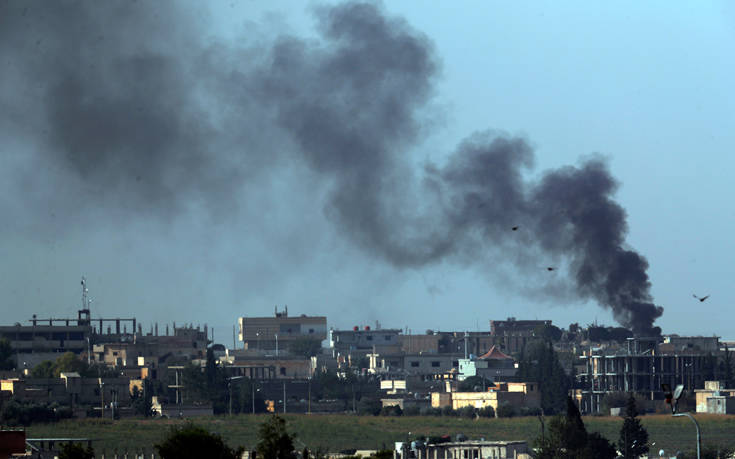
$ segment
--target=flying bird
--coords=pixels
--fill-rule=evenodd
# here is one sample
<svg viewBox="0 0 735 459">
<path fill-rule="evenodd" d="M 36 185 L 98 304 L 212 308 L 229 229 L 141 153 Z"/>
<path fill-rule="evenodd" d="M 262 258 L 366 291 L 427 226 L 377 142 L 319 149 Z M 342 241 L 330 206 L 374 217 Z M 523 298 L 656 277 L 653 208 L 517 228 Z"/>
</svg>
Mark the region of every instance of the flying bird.
<svg viewBox="0 0 735 459">
<path fill-rule="evenodd" d="M 510 229 L 512 229 L 512 231 L 517 231 L 519 227 L 518 226 L 514 226 Z"/>
<path fill-rule="evenodd" d="M 699 297 L 695 294 L 693 294 L 693 297 L 697 299 L 701 302 L 703 302 L 711 295 L 702 296 L 704 297 Z"/>
<path fill-rule="evenodd" d="M 547 267 L 546 270 L 549 271 L 553 271 L 557 268 L 553 267 Z"/>
</svg>

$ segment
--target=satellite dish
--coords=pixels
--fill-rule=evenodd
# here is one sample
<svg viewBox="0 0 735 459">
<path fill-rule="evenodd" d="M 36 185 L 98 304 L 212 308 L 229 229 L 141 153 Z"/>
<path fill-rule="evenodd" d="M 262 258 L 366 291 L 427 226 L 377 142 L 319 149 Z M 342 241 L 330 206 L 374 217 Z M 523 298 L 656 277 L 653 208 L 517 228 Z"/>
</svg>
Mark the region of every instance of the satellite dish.
<svg viewBox="0 0 735 459">
<path fill-rule="evenodd" d="M 684 389 L 684 385 L 680 384 L 678 385 L 677 385 L 673 395 L 674 400 L 677 401 L 679 400 L 682 395 Z"/>
</svg>

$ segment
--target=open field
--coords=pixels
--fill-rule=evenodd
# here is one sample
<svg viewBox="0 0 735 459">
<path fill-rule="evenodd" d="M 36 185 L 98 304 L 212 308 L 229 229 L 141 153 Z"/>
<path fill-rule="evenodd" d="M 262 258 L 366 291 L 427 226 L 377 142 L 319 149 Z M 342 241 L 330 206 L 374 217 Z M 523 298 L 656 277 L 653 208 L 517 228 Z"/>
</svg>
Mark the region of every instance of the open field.
<svg viewBox="0 0 735 459">
<path fill-rule="evenodd" d="M 286 415 L 289 430 L 298 434 L 296 445 L 300 450 L 305 444 L 312 448 L 321 447 L 332 452 L 350 448 L 373 449 L 392 446 L 393 442 L 406 439 L 411 431 L 411 437 L 463 433 L 469 437 L 499 440 L 525 440 L 531 443 L 540 433 L 540 421 L 534 417 L 503 419 L 482 419 L 474 420 L 450 417 L 383 417 L 340 415 Z M 185 422 L 177 420 L 160 420 L 126 419 L 113 421 L 87 420 L 71 420 L 49 425 L 35 425 L 27 429 L 29 437 L 84 437 L 96 439 L 95 449 L 99 451 L 148 450 L 163 438 L 170 427 Z M 695 429 L 690 420 L 663 415 L 652 415 L 641 418 L 656 451 L 662 448 L 668 452 L 693 449 L 695 444 Z M 231 417 L 217 417 L 197 418 L 196 423 L 224 436 L 232 446 L 241 445 L 251 448 L 256 444 L 258 427 L 267 415 L 240 415 Z M 735 416 L 696 415 L 702 429 L 703 444 L 718 444 L 735 448 Z M 598 431 L 610 440 L 616 441 L 623 418 L 613 417 L 584 417 L 588 431 Z"/>
</svg>

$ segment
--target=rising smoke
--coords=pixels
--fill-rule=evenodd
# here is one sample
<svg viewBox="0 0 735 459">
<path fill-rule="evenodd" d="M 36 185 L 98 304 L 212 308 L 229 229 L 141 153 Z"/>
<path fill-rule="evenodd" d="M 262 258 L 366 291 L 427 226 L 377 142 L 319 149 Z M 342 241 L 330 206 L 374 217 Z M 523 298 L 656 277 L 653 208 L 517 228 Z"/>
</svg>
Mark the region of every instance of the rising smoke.
<svg viewBox="0 0 735 459">
<path fill-rule="evenodd" d="M 645 258 L 625 247 L 626 213 L 612 198 L 617 185 L 602 159 L 590 158 L 575 166 L 548 172 L 536 180 L 525 177 L 533 165 L 533 150 L 525 139 L 491 132 L 477 133 L 462 141 L 445 163 L 415 168 L 408 154 L 426 135 L 422 116 L 432 96 L 439 65 L 429 39 L 398 18 L 389 17 L 374 4 L 348 3 L 315 10 L 319 41 L 283 35 L 256 50 L 230 44 L 201 42 L 202 31 L 193 15 L 171 9 L 174 4 L 70 2 L 41 3 L 13 1 L 0 5 L 0 60 L 14 65 L 2 82 L 3 110 L 0 129 L 6 136 L 10 131 L 30 139 L 37 162 L 53 164 L 62 180 L 82 184 L 91 205 L 120 207 L 157 214 L 174 214 L 191 199 L 202 199 L 213 207 L 246 198 L 234 193 L 240 183 L 271 169 L 273 157 L 303 163 L 330 184 L 326 214 L 344 236 L 369 253 L 397 267 L 417 268 L 447 260 L 468 263 L 484 254 L 510 259 L 523 273 L 541 269 L 547 259 L 563 259 L 578 298 L 593 299 L 613 312 L 615 319 L 638 334 L 660 334 L 653 323 L 663 310 L 652 302 Z"/>
</svg>

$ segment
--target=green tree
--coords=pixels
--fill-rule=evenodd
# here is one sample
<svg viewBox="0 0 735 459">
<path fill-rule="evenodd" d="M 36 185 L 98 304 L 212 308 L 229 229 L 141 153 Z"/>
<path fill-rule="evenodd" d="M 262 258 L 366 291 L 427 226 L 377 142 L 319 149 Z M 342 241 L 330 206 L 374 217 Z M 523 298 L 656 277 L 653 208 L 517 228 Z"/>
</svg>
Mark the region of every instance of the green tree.
<svg viewBox="0 0 735 459">
<path fill-rule="evenodd" d="M 521 381 L 538 383 L 541 397 L 541 407 L 546 414 L 551 414 L 563 412 L 568 392 L 571 386 L 570 379 L 566 374 L 551 343 L 535 342 L 529 344 L 524 348 L 519 365 L 518 375 Z"/>
<path fill-rule="evenodd" d="M 560 415 L 552 419 L 549 423 L 548 431 L 546 435 L 536 440 L 537 453 L 536 459 L 614 459 L 616 455 L 615 447 L 606 439 L 597 433 L 588 434 L 585 427 L 578 409 L 571 397 L 566 398 L 567 411 L 565 416 Z"/>
<path fill-rule="evenodd" d="M 75 372 L 81 374 L 85 373 L 88 367 L 87 363 L 80 359 L 77 355 L 72 352 L 67 352 L 58 357 L 55 363 L 54 373 L 54 377 L 59 377 L 61 373 Z"/>
<path fill-rule="evenodd" d="M 147 378 L 143 380 L 143 389 L 139 390 L 137 386 L 134 386 L 131 399 L 132 405 L 135 413 L 140 416 L 149 417 L 152 415 L 152 385 L 149 379 Z"/>
<path fill-rule="evenodd" d="M 70 442 L 62 445 L 60 449 L 58 459 L 94 459 L 95 455 L 94 451 L 90 444 L 86 449 L 81 444 L 77 443 Z"/>
<path fill-rule="evenodd" d="M 721 364 L 722 370 L 721 368 L 720 374 L 722 375 L 727 388 L 732 387 L 732 386 L 735 381 L 733 381 L 733 371 L 732 352 L 730 352 L 728 347 L 729 346 L 725 345 L 725 350 L 724 354 L 722 358 Z"/>
<path fill-rule="evenodd" d="M 635 397 L 631 393 L 627 401 L 623 425 L 620 431 L 620 436 L 618 442 L 618 447 L 623 454 L 624 459 L 637 458 L 649 452 L 648 441 L 648 434 L 638 418 L 638 414 Z"/>
<path fill-rule="evenodd" d="M 458 383 L 458 392 L 484 392 L 489 384 L 489 382 L 487 379 L 480 376 L 471 376 Z"/>
<path fill-rule="evenodd" d="M 16 366 L 15 355 L 15 351 L 8 340 L 3 338 L 4 339 L 0 339 L 0 370 L 13 370 Z"/>
<path fill-rule="evenodd" d="M 307 358 L 315 356 L 321 351 L 321 340 L 307 337 L 301 337 L 303 338 L 298 338 L 290 342 L 288 349 L 291 354 Z"/>
<path fill-rule="evenodd" d="M 259 429 L 259 441 L 256 447 L 258 457 L 265 459 L 291 459 L 295 458 L 293 441 L 295 437 L 287 432 L 286 425 L 286 421 L 275 414 L 262 424 Z"/>
<path fill-rule="evenodd" d="M 554 325 L 548 324 L 543 324 L 536 327 L 533 331 L 534 336 L 548 342 L 555 342 L 560 340 L 562 335 L 562 330 Z"/>
<path fill-rule="evenodd" d="M 39 364 L 32 368 L 30 373 L 32 378 L 44 378 L 49 379 L 54 377 L 55 366 L 54 362 L 46 360 L 39 363 Z"/>
<path fill-rule="evenodd" d="M 211 433 L 205 429 L 190 423 L 181 427 L 176 427 L 172 429 L 162 443 L 155 445 L 155 448 L 162 459 L 197 459 L 201 458 L 226 459 L 233 459 L 240 458 L 244 448 L 231 449 L 224 441 L 220 435 Z"/>
</svg>

